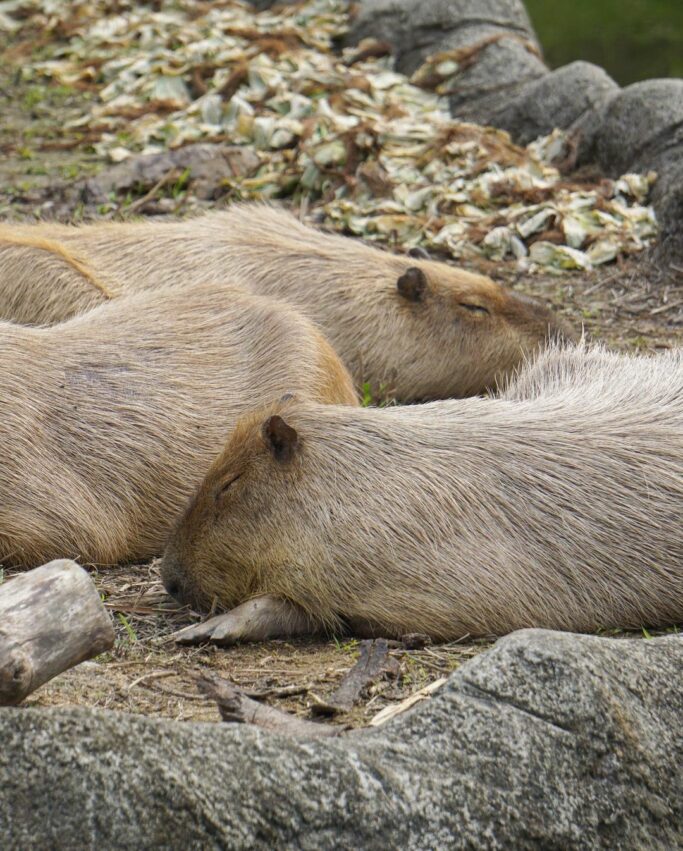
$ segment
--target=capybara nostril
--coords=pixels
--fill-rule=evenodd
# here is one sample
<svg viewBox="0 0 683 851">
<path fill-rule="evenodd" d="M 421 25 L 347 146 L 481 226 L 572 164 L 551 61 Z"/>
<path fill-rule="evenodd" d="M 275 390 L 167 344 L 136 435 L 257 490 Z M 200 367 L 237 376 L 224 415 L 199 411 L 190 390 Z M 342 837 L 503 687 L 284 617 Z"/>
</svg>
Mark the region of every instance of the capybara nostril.
<svg viewBox="0 0 683 851">
<path fill-rule="evenodd" d="M 165 589 L 169 595 L 175 598 L 178 598 L 181 592 L 181 587 L 180 583 L 175 580 L 169 580 L 164 583 Z"/>
<path fill-rule="evenodd" d="M 179 602 L 184 603 L 185 590 L 184 583 L 182 579 L 182 569 L 175 558 L 167 554 L 162 560 L 160 568 L 160 577 L 163 585 L 168 594 L 174 598 Z"/>
</svg>

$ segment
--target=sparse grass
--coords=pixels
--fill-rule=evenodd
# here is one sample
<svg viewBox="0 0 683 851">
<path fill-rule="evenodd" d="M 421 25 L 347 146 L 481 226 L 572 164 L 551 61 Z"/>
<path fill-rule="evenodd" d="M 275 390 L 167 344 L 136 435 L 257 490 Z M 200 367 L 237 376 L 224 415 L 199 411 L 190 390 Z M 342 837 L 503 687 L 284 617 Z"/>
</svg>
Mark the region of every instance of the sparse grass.
<svg viewBox="0 0 683 851">
<path fill-rule="evenodd" d="M 128 637 L 128 641 L 132 644 L 136 643 L 138 640 L 137 634 L 126 617 L 122 612 L 118 612 L 117 617 L 119 621 L 123 626 L 126 632 Z"/>
</svg>

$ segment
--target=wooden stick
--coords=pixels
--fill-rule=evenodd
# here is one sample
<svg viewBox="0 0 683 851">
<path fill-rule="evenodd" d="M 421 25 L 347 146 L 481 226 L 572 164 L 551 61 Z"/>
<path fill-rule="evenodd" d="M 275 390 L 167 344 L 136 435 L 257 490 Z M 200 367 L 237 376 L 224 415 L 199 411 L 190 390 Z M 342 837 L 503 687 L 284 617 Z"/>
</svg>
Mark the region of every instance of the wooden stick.
<svg viewBox="0 0 683 851">
<path fill-rule="evenodd" d="M 72 560 L 57 560 L 29 572 L 15 577 L 0 585 L 0 705 L 16 705 L 41 685 L 66 670 L 111 648 L 115 637 L 111 618 L 102 605 L 99 595 L 87 572 Z"/>
<path fill-rule="evenodd" d="M 234 684 L 213 675 L 197 675 L 197 683 L 202 692 L 217 703 L 223 722 L 252 724 L 272 731 L 295 737 L 333 737 L 341 735 L 344 731 L 341 727 L 317 723 L 305 720 L 250 699 L 244 691 Z"/>
<path fill-rule="evenodd" d="M 437 680 L 409 696 L 398 704 L 388 706 L 378 712 L 369 722 L 370 727 L 380 726 L 389 720 L 406 711 L 416 704 L 428 698 L 436 691 L 448 681 L 445 677 Z"/>
<path fill-rule="evenodd" d="M 332 715 L 350 710 L 359 700 L 364 690 L 371 684 L 387 675 L 394 677 L 398 674 L 398 661 L 388 655 L 388 643 L 386 639 L 379 639 L 362 641 L 360 647 L 360 655 L 357 662 L 344 678 L 341 684 L 329 698 L 325 699 L 312 695 L 314 702 L 310 709 L 314 715 Z"/>
</svg>

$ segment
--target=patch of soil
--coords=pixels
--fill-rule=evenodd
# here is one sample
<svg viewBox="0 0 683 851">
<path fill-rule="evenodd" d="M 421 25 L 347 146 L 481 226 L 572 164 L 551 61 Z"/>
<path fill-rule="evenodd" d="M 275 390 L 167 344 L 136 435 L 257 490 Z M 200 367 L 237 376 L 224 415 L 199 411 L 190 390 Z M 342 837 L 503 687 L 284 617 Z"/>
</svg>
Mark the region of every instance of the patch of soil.
<svg viewBox="0 0 683 851">
<path fill-rule="evenodd" d="M 81 114 L 83 101 L 91 95 L 63 86 L 22 80 L 13 67 L 0 63 L 0 187 L 0 215 L 3 219 L 25 217 L 35 207 L 43 202 L 46 192 L 56 185 L 96 174 L 106 164 L 92 151 L 90 135 L 88 129 L 68 131 L 63 129 L 65 123 Z"/>
<path fill-rule="evenodd" d="M 178 609 L 163 591 L 155 563 L 150 564 L 91 570 L 93 579 L 114 621 L 117 639 L 113 650 L 60 675 L 29 697 L 22 706 L 43 707 L 74 705 L 103 708 L 181 720 L 220 721 L 216 705 L 199 692 L 195 678 L 203 673 L 218 674 L 271 704 L 300 716 L 310 717 L 312 705 L 331 695 L 359 657 L 359 642 L 349 638 L 286 640 L 236 646 L 225 650 L 213 647 L 189 648 L 176 646 L 170 634 L 199 619 L 186 609 Z M 394 705 L 435 680 L 448 675 L 464 662 L 492 644 L 489 640 L 459 642 L 414 650 L 392 647 L 389 652 L 398 662 L 398 676 L 379 680 L 371 686 L 359 705 L 335 717 L 333 723 L 362 727 L 385 706 Z"/>
</svg>

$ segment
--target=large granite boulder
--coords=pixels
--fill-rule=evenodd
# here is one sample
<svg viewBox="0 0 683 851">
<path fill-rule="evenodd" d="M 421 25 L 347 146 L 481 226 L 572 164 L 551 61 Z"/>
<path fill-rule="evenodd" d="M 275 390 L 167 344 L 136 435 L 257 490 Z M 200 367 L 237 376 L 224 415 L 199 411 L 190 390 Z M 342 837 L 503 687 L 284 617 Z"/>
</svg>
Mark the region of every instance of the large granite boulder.
<svg viewBox="0 0 683 851">
<path fill-rule="evenodd" d="M 583 149 L 592 152 L 594 141 L 604 109 L 620 92 L 618 85 L 602 68 L 587 62 L 577 61 L 546 74 L 533 82 L 526 84 L 514 99 L 510 101 L 505 109 L 489 117 L 495 125 L 507 130 L 518 143 L 527 144 L 540 136 L 550 134 L 555 127 L 565 129 L 580 136 Z"/>
<path fill-rule="evenodd" d="M 680 162 L 683 157 L 683 79 L 660 79 L 639 82 L 625 88 L 605 106 L 596 145 L 597 159 L 605 170 L 615 175 L 630 169 L 646 170 L 656 163 Z"/>
<path fill-rule="evenodd" d="M 323 740 L 294 740 L 248 727 L 178 723 L 90 710 L 0 710 L 0 837 L 5 848 L 301 848 L 305 849 L 544 848 L 674 848 L 683 845 L 683 636 L 645 640 L 621 640 L 528 630 L 511 635 L 460 669 L 430 702 L 376 731 Z"/>
</svg>

